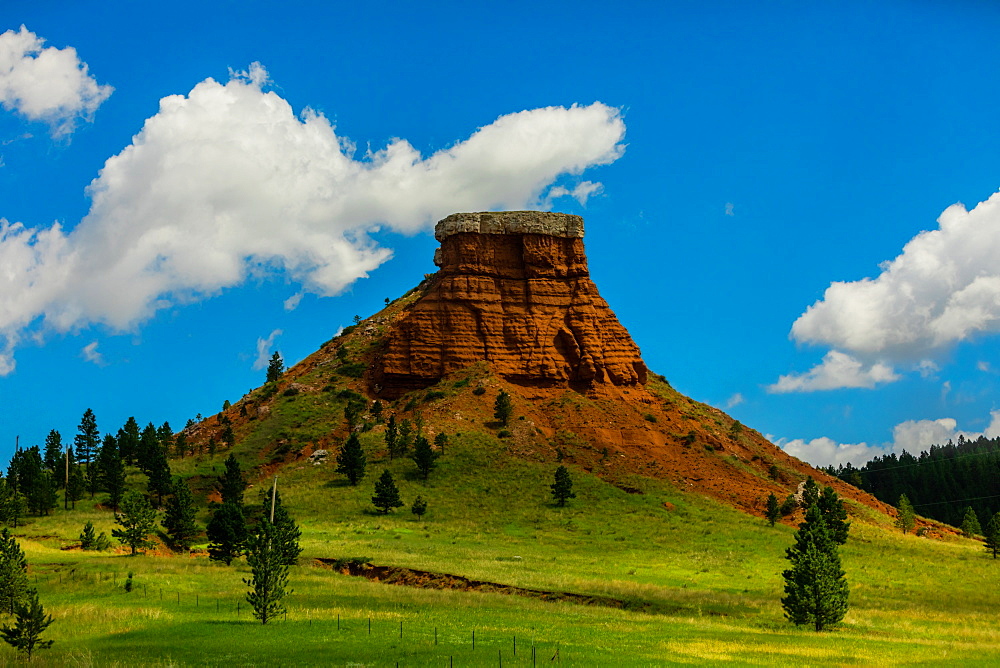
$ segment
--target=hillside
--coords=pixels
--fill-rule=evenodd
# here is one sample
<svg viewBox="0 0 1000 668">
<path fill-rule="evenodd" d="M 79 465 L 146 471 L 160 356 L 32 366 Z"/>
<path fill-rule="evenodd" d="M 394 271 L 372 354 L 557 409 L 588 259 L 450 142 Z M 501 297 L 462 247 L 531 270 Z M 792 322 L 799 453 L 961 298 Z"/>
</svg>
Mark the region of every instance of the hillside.
<svg viewBox="0 0 1000 668">
<path fill-rule="evenodd" d="M 316 450 L 336 451 L 348 433 L 343 411 L 351 400 L 364 401 L 361 425 L 369 445 L 379 453 L 384 428 L 371 412 L 377 400 L 385 413 L 419 424 L 431 440 L 436 434 L 481 433 L 497 439 L 497 447 L 508 455 L 535 462 L 567 462 L 625 489 L 630 475 L 666 480 L 678 488 L 704 494 L 752 514 L 760 515 L 770 492 L 783 499 L 810 475 L 855 503 L 854 515 L 862 505 L 886 514 L 893 510 L 872 496 L 784 453 L 761 435 L 713 407 L 698 403 L 675 390 L 664 377 L 647 371 L 636 346 L 590 280 L 583 243 L 583 221 L 577 217 L 533 212 L 509 212 L 497 214 L 455 214 L 438 224 L 437 237 L 443 243 L 434 260 L 442 268 L 404 296 L 334 337 L 272 384 L 253 390 L 225 411 L 190 429 L 191 440 L 204 447 L 210 437 L 220 441 L 224 425 L 232 424 L 238 440 L 263 460 L 262 472 L 269 473 L 282 466 L 304 462 Z M 494 400 L 502 390 L 513 396 L 514 420 L 504 429 L 493 418 Z"/>
</svg>

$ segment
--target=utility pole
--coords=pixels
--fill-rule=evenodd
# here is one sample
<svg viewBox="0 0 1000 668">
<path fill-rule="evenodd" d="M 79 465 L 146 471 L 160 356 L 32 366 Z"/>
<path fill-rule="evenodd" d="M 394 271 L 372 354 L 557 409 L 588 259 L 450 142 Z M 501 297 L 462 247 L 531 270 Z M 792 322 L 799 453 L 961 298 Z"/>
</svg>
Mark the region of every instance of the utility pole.
<svg viewBox="0 0 1000 668">
<path fill-rule="evenodd" d="M 275 509 L 276 491 L 277 483 L 277 476 L 275 476 L 273 485 L 272 494 L 272 502 L 270 516 L 270 521 L 273 526 L 274 515 Z"/>
<path fill-rule="evenodd" d="M 69 491 L 68 487 L 69 475 L 69 446 L 67 445 L 65 456 L 65 476 L 64 499 L 64 506 L 65 510 L 69 510 Z"/>
</svg>

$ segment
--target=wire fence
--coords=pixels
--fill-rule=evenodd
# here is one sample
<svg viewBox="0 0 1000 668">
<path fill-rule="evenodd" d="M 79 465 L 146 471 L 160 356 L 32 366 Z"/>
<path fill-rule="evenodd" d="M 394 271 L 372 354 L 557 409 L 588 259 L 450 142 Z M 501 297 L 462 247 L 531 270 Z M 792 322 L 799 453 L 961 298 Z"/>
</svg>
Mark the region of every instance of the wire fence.
<svg viewBox="0 0 1000 668">
<path fill-rule="evenodd" d="M 357 642 L 359 638 L 380 646 L 384 654 L 386 640 L 422 647 L 426 650 L 417 660 L 426 664 L 428 650 L 445 665 L 505 666 L 561 665 L 566 649 L 558 642 L 470 627 L 428 625 L 413 621 L 384 618 L 384 612 L 347 616 L 343 614 L 314 616 L 315 608 L 299 608 L 288 605 L 282 615 L 272 618 L 273 623 L 294 623 L 310 627 L 321 624 L 331 632 L 335 626 L 337 634 Z M 108 593 L 121 592 L 124 597 L 147 603 L 151 600 L 165 606 L 195 608 L 220 620 L 244 620 L 248 623 L 259 624 L 244 596 L 222 596 L 172 589 L 133 581 L 130 591 L 125 589 L 128 576 L 118 571 L 78 571 L 74 568 L 67 571 L 32 573 L 34 582 L 54 586 L 74 584 L 95 585 Z M 394 665 L 406 665 L 406 660 L 402 659 Z"/>
</svg>

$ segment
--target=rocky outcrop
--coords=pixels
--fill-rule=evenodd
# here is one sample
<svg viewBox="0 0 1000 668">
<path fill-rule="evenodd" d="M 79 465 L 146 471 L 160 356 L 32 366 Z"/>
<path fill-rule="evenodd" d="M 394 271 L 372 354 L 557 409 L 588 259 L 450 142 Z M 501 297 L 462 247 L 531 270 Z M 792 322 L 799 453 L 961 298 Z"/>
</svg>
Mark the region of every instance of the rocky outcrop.
<svg viewBox="0 0 1000 668">
<path fill-rule="evenodd" d="M 488 362 L 496 373 L 511 382 L 526 385 L 570 385 L 581 389 L 643 385 L 647 372 L 638 349 L 590 280 L 583 243 L 583 221 L 579 216 L 523 211 L 451 215 L 437 224 L 436 238 L 442 242 L 434 258 L 441 270 L 429 278 L 422 295 L 390 330 L 372 377 L 381 396 L 390 397 L 433 384 L 447 374 L 482 360 Z"/>
</svg>

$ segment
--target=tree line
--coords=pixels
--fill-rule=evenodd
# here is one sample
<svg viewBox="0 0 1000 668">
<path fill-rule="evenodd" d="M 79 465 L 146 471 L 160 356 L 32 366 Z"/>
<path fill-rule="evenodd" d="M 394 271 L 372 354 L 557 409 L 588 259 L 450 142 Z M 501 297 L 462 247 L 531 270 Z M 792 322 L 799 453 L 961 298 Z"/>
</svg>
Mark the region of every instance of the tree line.
<svg viewBox="0 0 1000 668">
<path fill-rule="evenodd" d="M 894 453 L 874 458 L 859 468 L 849 464 L 836 467 L 828 467 L 827 471 L 848 483 L 865 490 L 887 504 L 896 505 L 901 496 L 905 495 L 918 514 L 958 527 L 966 520 L 969 507 L 984 526 L 1000 509 L 1000 437 L 991 439 L 982 436 L 973 440 L 960 435 L 955 443 L 949 440 L 945 445 L 935 445 L 915 456 L 905 451 L 898 455 Z"/>
</svg>

